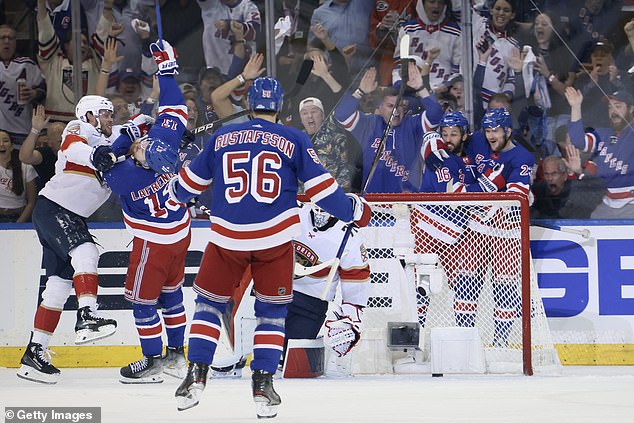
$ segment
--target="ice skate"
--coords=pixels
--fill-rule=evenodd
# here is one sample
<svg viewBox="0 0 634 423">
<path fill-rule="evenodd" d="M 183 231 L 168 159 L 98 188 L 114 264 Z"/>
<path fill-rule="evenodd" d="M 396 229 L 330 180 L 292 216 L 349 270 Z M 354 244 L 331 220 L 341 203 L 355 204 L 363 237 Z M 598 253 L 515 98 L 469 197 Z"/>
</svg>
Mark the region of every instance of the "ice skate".
<svg viewBox="0 0 634 423">
<path fill-rule="evenodd" d="M 94 311 L 91 310 L 89 306 L 81 307 L 77 312 L 77 320 L 75 328 L 76 336 L 75 344 L 83 344 L 95 340 L 107 337 L 113 334 L 116 330 L 117 324 L 115 320 L 97 316 Z"/>
<path fill-rule="evenodd" d="M 204 363 L 189 363 L 186 377 L 176 391 L 175 395 L 177 403 L 177 409 L 180 411 L 186 410 L 199 404 L 199 397 L 205 388 L 208 375 L 209 365 Z"/>
<path fill-rule="evenodd" d="M 277 416 L 277 409 L 282 400 L 273 387 L 273 374 L 262 370 L 255 370 L 252 375 L 252 387 L 253 397 L 256 404 L 256 412 L 258 418 L 272 418 Z"/>
<path fill-rule="evenodd" d="M 50 350 L 44 348 L 41 344 L 30 342 L 27 347 L 25 352 L 21 360 L 21 367 L 18 369 L 17 376 L 24 379 L 40 383 L 53 384 L 57 383 L 60 378 L 61 373 L 59 369 L 52 365 L 50 358 Z"/>
<path fill-rule="evenodd" d="M 164 380 L 162 376 L 163 367 L 162 358 L 159 354 L 159 356 L 144 356 L 142 359 L 132 363 L 120 369 L 120 382 L 126 384 L 162 383 Z"/>
<path fill-rule="evenodd" d="M 177 347 L 171 347 L 169 345 L 166 349 L 166 354 L 163 358 L 163 373 L 176 378 L 183 379 L 187 374 L 187 362 L 185 358 L 183 346 Z"/>
<path fill-rule="evenodd" d="M 221 367 L 217 367 L 211 366 L 211 371 L 210 378 L 236 378 L 238 379 L 242 377 L 242 370 L 246 364 L 246 358 L 241 358 L 238 362 L 232 365 Z"/>
</svg>

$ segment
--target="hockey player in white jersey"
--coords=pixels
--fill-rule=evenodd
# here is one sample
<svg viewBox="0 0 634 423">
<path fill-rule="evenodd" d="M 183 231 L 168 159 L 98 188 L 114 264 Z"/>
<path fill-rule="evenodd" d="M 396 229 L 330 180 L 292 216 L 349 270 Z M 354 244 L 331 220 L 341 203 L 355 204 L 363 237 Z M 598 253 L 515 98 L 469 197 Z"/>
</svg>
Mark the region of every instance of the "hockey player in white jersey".
<svg viewBox="0 0 634 423">
<path fill-rule="evenodd" d="M 81 98 L 76 107 L 76 120 L 69 122 L 63 132 L 56 168 L 56 173 L 41 191 L 33 213 L 33 223 L 43 249 L 43 261 L 47 278 L 46 287 L 42 294 L 42 301 L 36 312 L 30 341 L 22 358 L 18 376 L 32 381 L 56 384 L 61 372 L 51 363 L 48 348 L 49 342 L 58 324 L 65 304 L 74 286 L 78 304 L 75 344 L 81 344 L 111 335 L 116 331 L 116 321 L 96 315 L 98 282 L 97 272 L 99 253 L 85 220 L 105 202 L 110 193 L 109 189 L 100 183 L 95 171 L 100 166 L 93 162 L 93 153 L 102 146 L 109 144 L 113 129 L 113 104 L 102 96 L 89 95 Z"/>
</svg>

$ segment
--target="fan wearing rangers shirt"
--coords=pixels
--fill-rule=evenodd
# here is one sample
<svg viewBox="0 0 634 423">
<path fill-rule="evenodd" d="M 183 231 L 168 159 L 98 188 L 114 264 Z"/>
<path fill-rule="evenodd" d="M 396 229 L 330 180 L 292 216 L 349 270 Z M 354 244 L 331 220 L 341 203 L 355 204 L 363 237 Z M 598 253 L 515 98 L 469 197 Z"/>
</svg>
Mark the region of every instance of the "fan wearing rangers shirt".
<svg viewBox="0 0 634 423">
<path fill-rule="evenodd" d="M 186 366 L 183 347 L 186 321 L 182 289 L 184 278 L 185 259 L 190 242 L 190 216 L 186 206 L 169 199 L 167 184 L 174 174 L 154 171 L 148 163 L 148 159 L 164 164 L 168 170 L 176 160 L 173 146 L 179 145 L 187 124 L 187 117 L 185 101 L 173 75 L 162 72 L 157 76 L 160 87 L 159 114 L 147 137 L 143 137 L 132 144 L 131 151 L 133 157 L 116 165 L 102 175 L 111 190 L 120 196 L 124 222 L 128 230 L 134 237 L 125 284 L 125 298 L 132 302 L 133 314 L 144 357 L 120 369 L 121 383 L 159 383 L 163 381 L 162 372 L 177 377 L 184 377 Z M 162 356 L 162 323 L 157 311 L 157 306 L 161 307 L 168 341 L 166 356 Z M 129 144 L 130 136 L 124 132 L 111 147 L 116 151 Z M 158 45 L 153 44 L 151 49 L 159 51 Z M 163 40 L 163 48 L 168 48 L 168 42 Z"/>
<path fill-rule="evenodd" d="M 449 0 L 418 0 L 416 4 L 417 17 L 405 23 L 399 30 L 399 35 L 394 53 L 392 77 L 393 82 L 400 80 L 401 71 L 400 50 L 400 40 L 407 33 L 410 37 L 409 57 L 417 56 L 425 60 L 424 65 L 429 67 L 430 86 L 433 91 L 440 92 L 448 90 L 445 83 L 451 75 L 458 73 L 461 61 L 461 30 L 459 25 L 449 17 L 450 13 Z M 428 58 L 431 49 L 440 49 L 439 55 L 433 59 Z"/>
<path fill-rule="evenodd" d="M 32 59 L 22 56 L 16 56 L 16 30 L 8 25 L 0 25 L 0 59 L 4 65 L 0 70 L 0 127 L 8 132 L 14 145 L 21 145 L 31 129 L 32 103 L 40 103 L 46 95 L 46 83 L 38 66 Z"/>
<path fill-rule="evenodd" d="M 258 417 L 274 417 L 281 400 L 273 388 L 273 375 L 277 369 L 284 343 L 284 321 L 292 294 L 294 252 L 291 239 L 300 232 L 301 228 L 296 200 L 298 179 L 302 180 L 307 194 L 313 202 L 346 222 L 357 221 L 362 225 L 369 223 L 370 207 L 354 194 L 345 194 L 330 174 L 322 166 L 307 135 L 298 130 L 275 123 L 282 106 L 283 95 L 280 83 L 275 78 L 261 77 L 254 80 L 249 89 L 247 98 L 252 121 L 225 126 L 215 133 L 206 147 L 170 184 L 171 197 L 178 202 L 186 202 L 213 184 L 213 201 L 211 209 L 211 235 L 194 286 L 197 297 L 193 323 L 190 330 L 188 357 L 190 363 L 187 376 L 176 392 L 178 410 L 185 410 L 198 404 L 198 398 L 204 388 L 209 366 L 212 361 L 220 333 L 220 317 L 224 312 L 234 287 L 238 284 L 246 268 L 250 266 L 254 281 L 256 326 L 254 338 L 254 357 L 251 363 L 253 396 Z"/>
<path fill-rule="evenodd" d="M 611 94 L 604 98 L 608 103 L 608 112 L 611 128 L 597 128 L 592 132 L 586 133 L 582 118 L 581 107 L 584 99 L 581 91 L 568 87 L 565 92 L 566 98 L 571 107 L 571 121 L 568 126 L 568 133 L 573 144 L 581 150 L 592 154 L 592 167 L 585 169 L 602 178 L 606 185 L 607 189 L 602 203 L 592 212 L 591 217 L 597 219 L 634 218 L 634 130 L 631 125 L 634 121 L 634 99 L 630 93 L 622 90 Z"/>
<path fill-rule="evenodd" d="M 97 273 L 99 254 L 94 239 L 88 230 L 86 219 L 105 202 L 110 193 L 109 189 L 100 183 L 96 175 L 93 154 L 99 147 L 110 143 L 108 137 L 112 136 L 113 105 L 107 98 L 92 95 L 82 97 L 76 107 L 76 119 L 68 123 L 62 134 L 62 141 L 56 164 L 56 173 L 41 191 L 33 213 L 33 223 L 43 249 L 43 260 L 47 278 L 46 287 L 35 315 L 34 329 L 22 360 L 18 375 L 25 379 L 46 383 L 56 383 L 61 372 L 51 364 L 48 354 L 48 343 L 56 328 L 66 301 L 74 287 L 78 303 L 76 330 L 77 336 L 75 343 L 80 344 L 111 335 L 116 330 L 116 321 L 96 316 L 98 281 Z"/>
<path fill-rule="evenodd" d="M 435 129 L 442 115 L 442 108 L 424 86 L 421 74 L 414 62 L 409 61 L 409 80 L 407 85 L 415 91 L 425 109 L 423 113 L 405 116 L 406 105 L 402 101 L 392 121 L 392 128 L 387 137 L 385 148 L 380 157 L 373 178 L 367 185 L 366 192 L 372 193 L 401 192 L 418 192 L 421 183 L 422 161 L 419 154 L 424 133 Z M 346 92 L 335 110 L 335 118 L 347 131 L 351 132 L 363 151 L 363 187 L 370 172 L 373 161 L 397 98 L 397 91 L 389 88 L 385 91 L 379 110 L 379 114 L 367 114 L 360 111 L 358 102 L 364 94 L 374 91 L 377 87 L 376 68 L 369 68 L 362 77 L 358 89 L 353 93 Z"/>
</svg>

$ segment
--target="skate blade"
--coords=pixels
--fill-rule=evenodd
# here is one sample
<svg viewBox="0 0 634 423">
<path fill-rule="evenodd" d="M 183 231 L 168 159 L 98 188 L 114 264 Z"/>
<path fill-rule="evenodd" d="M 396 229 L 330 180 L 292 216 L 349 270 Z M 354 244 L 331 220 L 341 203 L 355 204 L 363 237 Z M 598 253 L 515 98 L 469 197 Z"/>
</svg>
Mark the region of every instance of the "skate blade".
<svg viewBox="0 0 634 423">
<path fill-rule="evenodd" d="M 108 337 L 112 335 L 116 332 L 116 325 L 106 325 L 101 327 L 98 331 L 94 331 L 89 329 L 83 329 L 76 332 L 76 337 L 75 344 L 80 345 L 88 342 L 97 340 L 102 339 Z"/>
<path fill-rule="evenodd" d="M 264 402 L 258 402 L 256 397 L 256 412 L 258 419 L 273 418 L 277 416 L 278 405 L 269 405 Z M 268 400 L 265 401 L 268 402 Z"/>
<path fill-rule="evenodd" d="M 188 395 L 184 396 L 176 396 L 177 406 L 177 411 L 183 411 L 194 407 L 199 404 L 199 398 L 204 389 L 204 385 L 200 384 L 193 384 L 188 391 Z"/>
<path fill-rule="evenodd" d="M 181 367 L 176 367 L 168 368 L 164 367 L 163 369 L 163 373 L 171 377 L 172 377 L 180 379 L 184 379 L 186 377 L 187 373 L 187 368 L 188 367 L 185 366 Z"/>
<path fill-rule="evenodd" d="M 60 374 L 52 375 L 40 372 L 37 370 L 29 366 L 22 365 L 17 372 L 18 377 L 29 381 L 46 384 L 56 384 L 60 378 Z"/>
<path fill-rule="evenodd" d="M 242 369 L 236 369 L 229 371 L 220 371 L 211 369 L 209 376 L 209 378 L 214 379 L 241 379 L 242 377 Z"/>
<path fill-rule="evenodd" d="M 151 375 L 153 376 L 148 376 L 140 378 L 130 378 L 120 377 L 119 381 L 124 384 L 153 384 L 162 383 L 165 381 L 161 375 Z"/>
</svg>

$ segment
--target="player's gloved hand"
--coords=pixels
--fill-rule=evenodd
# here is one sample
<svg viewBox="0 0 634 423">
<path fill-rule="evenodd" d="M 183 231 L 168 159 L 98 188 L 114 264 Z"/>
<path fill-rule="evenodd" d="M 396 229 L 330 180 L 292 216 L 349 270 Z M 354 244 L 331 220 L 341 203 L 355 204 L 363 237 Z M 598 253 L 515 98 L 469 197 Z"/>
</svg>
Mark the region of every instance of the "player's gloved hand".
<svg viewBox="0 0 634 423">
<path fill-rule="evenodd" d="M 150 128 L 154 123 L 155 119 L 150 116 L 142 114 L 138 114 L 133 116 L 130 120 L 123 124 L 121 128 L 121 133 L 125 133 L 129 136 L 132 141 L 136 140 L 148 134 Z"/>
<path fill-rule="evenodd" d="M 504 166 L 503 164 L 495 163 L 491 165 L 487 165 L 477 179 L 478 183 L 483 191 L 484 192 L 496 192 L 503 188 L 506 184 L 506 181 L 502 173 Z"/>
<path fill-rule="evenodd" d="M 328 329 L 327 345 L 340 357 L 344 356 L 359 342 L 361 333 L 361 316 L 363 311 L 360 306 L 353 304 L 344 302 L 341 307 L 341 313 L 334 312 L 336 319 L 326 321 L 325 325 Z"/>
<path fill-rule="evenodd" d="M 442 165 L 445 159 L 450 157 L 447 151 L 447 146 L 440 134 L 434 131 L 425 133 L 423 137 L 422 155 L 427 164 L 436 168 Z"/>
<path fill-rule="evenodd" d="M 90 161 L 95 169 L 101 172 L 106 172 L 112 168 L 117 161 L 116 157 L 109 146 L 105 145 L 94 147 L 90 156 Z"/>
<path fill-rule="evenodd" d="M 178 153 L 177 149 L 157 138 L 155 139 L 151 139 L 146 149 L 145 154 L 146 161 L 148 166 L 157 173 L 176 173 L 176 166 L 178 158 Z"/>
<path fill-rule="evenodd" d="M 163 76 L 168 75 L 174 75 L 178 74 L 178 64 L 176 60 L 177 56 L 175 49 L 165 40 L 161 40 L 162 49 L 158 42 L 150 44 L 150 51 L 154 59 L 158 66 L 158 74 Z"/>
<path fill-rule="evenodd" d="M 359 227 L 364 227 L 368 225 L 370 221 L 371 217 L 371 208 L 369 204 L 364 198 L 352 193 L 345 194 L 352 200 L 353 204 L 353 220 L 355 224 Z"/>
</svg>

